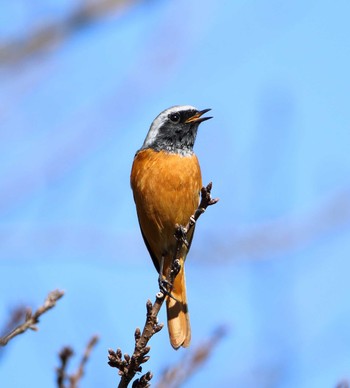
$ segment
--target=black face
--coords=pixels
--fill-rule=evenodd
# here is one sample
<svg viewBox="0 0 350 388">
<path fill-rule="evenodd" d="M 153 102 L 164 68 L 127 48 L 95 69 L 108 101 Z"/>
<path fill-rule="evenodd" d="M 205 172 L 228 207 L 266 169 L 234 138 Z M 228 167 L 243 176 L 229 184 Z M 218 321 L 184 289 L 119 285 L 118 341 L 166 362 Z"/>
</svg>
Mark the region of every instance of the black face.
<svg viewBox="0 0 350 388">
<path fill-rule="evenodd" d="M 158 115 L 152 124 L 141 149 L 151 148 L 157 151 L 165 151 L 171 153 L 177 153 L 183 155 L 188 155 L 193 153 L 193 148 L 197 133 L 198 127 L 200 123 L 211 118 L 202 116 L 211 109 L 207 109 L 199 111 L 193 107 L 189 106 L 176 106 L 165 110 Z"/>
<path fill-rule="evenodd" d="M 162 150 L 171 153 L 178 153 L 183 155 L 192 154 L 199 124 L 211 117 L 202 117 L 202 115 L 210 109 L 199 111 L 194 108 L 190 107 L 179 106 L 170 108 L 162 112 L 153 122 L 144 143 L 142 149 L 147 148 L 151 148 L 157 151 L 161 151 Z"/>
<path fill-rule="evenodd" d="M 165 122 L 160 126 L 158 134 L 155 140 L 154 149 L 159 150 L 165 150 L 169 152 L 184 153 L 192 153 L 194 144 L 196 138 L 199 122 L 186 122 L 189 118 L 194 116 L 199 111 L 191 110 L 187 110 L 185 111 L 178 111 L 169 113 Z"/>
<path fill-rule="evenodd" d="M 169 120 L 173 123 L 176 124 L 180 123 L 181 119 L 181 113 L 179 112 L 172 112 L 174 113 L 169 113 L 168 116 Z"/>
<path fill-rule="evenodd" d="M 187 110 L 183 111 L 178 111 L 169 113 L 168 116 L 169 121 L 173 124 L 185 124 L 186 121 L 195 115 L 198 114 L 199 111 L 195 110 Z"/>
</svg>

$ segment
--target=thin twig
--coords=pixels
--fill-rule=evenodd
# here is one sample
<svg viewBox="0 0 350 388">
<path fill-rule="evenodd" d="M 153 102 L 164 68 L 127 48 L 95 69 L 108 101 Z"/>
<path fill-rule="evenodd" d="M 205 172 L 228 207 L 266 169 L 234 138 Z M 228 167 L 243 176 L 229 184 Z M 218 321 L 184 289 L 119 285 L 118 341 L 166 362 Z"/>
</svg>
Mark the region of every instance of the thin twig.
<svg viewBox="0 0 350 388">
<path fill-rule="evenodd" d="M 66 382 L 69 382 L 69 388 L 78 388 L 78 384 L 84 374 L 86 364 L 89 358 L 94 347 L 97 343 L 99 338 L 95 334 L 90 340 L 87 345 L 82 358 L 76 372 L 72 374 L 68 374 L 67 370 L 68 366 L 68 362 L 74 354 L 74 352 L 72 348 L 68 346 L 65 347 L 60 351 L 59 356 L 61 364 L 56 370 L 57 374 L 57 384 L 58 388 L 66 388 Z"/>
<path fill-rule="evenodd" d="M 67 346 L 68 347 L 65 347 L 60 351 L 59 356 L 61 363 L 60 367 L 56 369 L 57 375 L 57 384 L 58 388 L 65 388 L 65 382 L 67 378 L 68 374 L 66 371 L 68 364 L 69 359 L 73 356 L 74 353 L 72 348 Z"/>
<path fill-rule="evenodd" d="M 10 317 L 9 316 L 8 322 L 6 322 L 4 326 L 1 330 L 0 332 L 0 336 L 4 335 L 9 332 L 13 330 L 13 328 L 19 325 L 24 320 L 26 316 L 29 308 L 22 305 L 20 305 L 11 310 Z"/>
<path fill-rule="evenodd" d="M 70 379 L 70 388 L 76 388 L 78 387 L 78 383 L 83 376 L 84 374 L 84 370 L 87 362 L 94 347 L 97 343 L 99 339 L 98 335 L 94 335 L 90 340 L 85 349 L 83 356 L 79 365 L 76 373 L 70 376 L 69 381 Z"/>
<path fill-rule="evenodd" d="M 32 313 L 31 309 L 28 309 L 26 313 L 25 320 L 22 324 L 19 325 L 8 334 L 0 338 L 0 346 L 4 346 L 13 338 L 18 335 L 23 333 L 29 329 L 36 331 L 38 330 L 37 323 L 39 323 L 39 317 L 47 311 L 54 307 L 58 299 L 60 299 L 64 294 L 64 292 L 59 290 L 55 290 L 50 292 L 45 301 L 43 305 L 33 314 Z"/>
<path fill-rule="evenodd" d="M 212 181 L 206 187 L 202 187 L 201 192 L 201 200 L 199 205 L 194 214 L 190 217 L 189 221 L 185 227 L 181 225 L 177 225 L 175 232 L 175 237 L 177 240 L 177 244 L 173 259 L 172 268 L 171 272 L 176 271 L 180 271 L 177 265 L 181 250 L 183 245 L 188 246 L 187 236 L 191 230 L 195 225 L 198 219 L 205 211 L 208 207 L 215 204 L 220 200 L 217 198 L 211 198 Z"/>
<path fill-rule="evenodd" d="M 336 386 L 336 388 L 348 388 L 350 387 L 349 380 L 345 379 L 343 380 L 341 380 Z"/>
<path fill-rule="evenodd" d="M 139 328 L 136 329 L 134 334 L 135 340 L 135 345 L 133 354 L 130 358 L 129 354 L 124 354 L 124 360 L 120 348 L 115 352 L 111 349 L 108 350 L 109 354 L 109 360 L 108 364 L 112 367 L 119 369 L 119 374 L 121 378 L 118 388 L 122 388 L 127 387 L 131 380 L 134 378 L 135 374 L 142 371 L 141 364 L 147 362 L 149 358 L 148 354 L 150 347 L 146 345 L 152 336 L 163 328 L 164 324 L 158 324 L 157 316 L 165 299 L 165 295 L 161 292 L 158 292 L 154 304 L 149 300 L 147 301 L 146 306 L 147 310 L 146 321 L 142 334 Z M 152 378 L 152 374 L 148 372 L 148 380 L 145 385 L 135 385 L 133 383 L 133 387 L 147 387 L 148 381 Z"/>
<path fill-rule="evenodd" d="M 46 23 L 43 22 L 39 25 L 35 25 L 34 29 L 27 31 L 26 36 L 13 38 L 7 41 L 0 40 L 0 66 L 12 66 L 25 60 L 32 55 L 48 49 L 53 48 L 84 26 L 91 24 L 115 9 L 120 9 L 131 1 L 119 0 L 99 0 L 101 1 L 88 0 L 84 1 L 80 1 L 78 7 L 74 7 L 73 11 L 64 18 L 57 18 L 57 20 L 50 21 Z"/>
<path fill-rule="evenodd" d="M 212 181 L 206 187 L 202 187 L 201 192 L 201 200 L 199 205 L 195 213 L 190 219 L 188 224 L 186 227 L 187 231 L 188 231 L 193 227 L 198 218 L 205 212 L 206 208 L 215 204 L 219 201 L 219 198 L 211 198 Z"/>
<path fill-rule="evenodd" d="M 161 377 L 157 385 L 157 388 L 174 388 L 179 387 L 195 373 L 204 363 L 212 353 L 214 349 L 220 341 L 227 334 L 227 327 L 218 327 L 210 338 L 204 342 L 193 351 L 179 362 L 176 366 L 167 368 Z"/>
<path fill-rule="evenodd" d="M 135 339 L 135 345 L 133 355 L 124 354 L 124 359 L 121 349 L 114 351 L 111 349 L 108 350 L 108 364 L 112 367 L 119 369 L 118 373 L 121 377 L 118 387 L 123 388 L 127 387 L 136 374 L 142 371 L 141 364 L 147 362 L 150 357 L 147 355 L 151 349 L 147 345 L 152 336 L 163 328 L 164 324 L 158 324 L 158 320 L 157 316 L 166 297 L 164 293 L 160 291 L 156 296 L 154 304 L 149 299 L 146 304 L 147 311 L 146 322 L 143 331 L 137 328 L 134 335 Z M 170 271 L 166 275 L 166 281 L 169 286 L 167 291 L 171 292 L 173 282 L 179 271 L 179 266 L 178 257 L 183 245 L 187 243 L 187 236 L 189 232 L 193 227 L 198 218 L 203 214 L 207 207 L 213 205 L 218 202 L 218 199 L 211 199 L 211 193 L 212 183 L 201 189 L 201 201 L 196 211 L 190 218 L 189 222 L 185 227 L 178 225 L 175 231 L 175 236 L 177 243 Z M 134 388 L 147 388 L 150 386 L 149 382 L 152 377 L 152 373 L 148 372 L 135 380 L 132 386 Z"/>
</svg>

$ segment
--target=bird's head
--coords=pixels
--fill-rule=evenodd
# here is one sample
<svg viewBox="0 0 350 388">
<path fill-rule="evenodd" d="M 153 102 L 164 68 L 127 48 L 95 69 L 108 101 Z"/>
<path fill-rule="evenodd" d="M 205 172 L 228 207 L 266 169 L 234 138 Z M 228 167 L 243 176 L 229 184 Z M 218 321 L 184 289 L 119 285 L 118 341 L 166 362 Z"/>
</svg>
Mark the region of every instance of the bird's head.
<svg viewBox="0 0 350 388">
<path fill-rule="evenodd" d="M 143 145 L 141 149 L 151 148 L 157 151 L 161 151 L 161 150 L 172 153 L 178 153 L 183 155 L 192 154 L 199 124 L 204 121 L 213 117 L 202 117 L 207 112 L 211 110 L 209 109 L 199 110 L 192 106 L 185 105 L 187 106 L 174 106 L 165 110 L 158 115 L 152 123 Z"/>
</svg>

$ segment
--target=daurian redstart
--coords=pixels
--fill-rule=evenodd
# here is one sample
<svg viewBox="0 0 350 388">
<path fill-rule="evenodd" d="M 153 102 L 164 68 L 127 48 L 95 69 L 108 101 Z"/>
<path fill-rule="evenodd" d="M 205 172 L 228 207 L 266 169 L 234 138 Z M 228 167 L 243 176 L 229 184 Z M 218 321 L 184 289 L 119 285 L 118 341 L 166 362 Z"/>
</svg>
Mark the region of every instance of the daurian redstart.
<svg viewBox="0 0 350 388">
<path fill-rule="evenodd" d="M 189 218 L 193 215 L 199 204 L 199 194 L 202 187 L 202 181 L 201 172 L 198 160 L 193 150 L 199 124 L 211 118 L 202 116 L 211 109 L 198 110 L 192 106 L 175 106 L 165 110 L 158 115 L 152 123 L 141 149 L 137 151 L 133 163 L 131 174 L 131 183 L 139 222 L 143 238 L 158 274 L 162 266 L 164 272 L 159 275 L 165 278 L 170 268 L 177 242 L 174 236 L 176 225 L 187 225 Z M 191 332 L 187 302 L 184 264 L 193 236 L 194 227 L 187 237 L 188 246 L 183 245 L 180 254 L 180 271 L 175 278 L 171 295 L 166 298 L 168 326 L 170 341 L 172 346 L 177 350 L 180 346 L 187 347 L 191 339 Z"/>
</svg>

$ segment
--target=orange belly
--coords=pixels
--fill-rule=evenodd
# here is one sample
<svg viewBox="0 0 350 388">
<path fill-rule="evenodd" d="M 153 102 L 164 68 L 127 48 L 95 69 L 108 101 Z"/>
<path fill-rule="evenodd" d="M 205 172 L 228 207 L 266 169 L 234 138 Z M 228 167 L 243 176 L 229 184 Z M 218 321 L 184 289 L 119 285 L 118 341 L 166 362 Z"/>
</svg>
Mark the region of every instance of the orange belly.
<svg viewBox="0 0 350 388">
<path fill-rule="evenodd" d="M 199 204 L 199 193 L 202 186 L 201 172 L 196 155 L 185 156 L 147 149 L 139 152 L 135 157 L 131 174 L 131 182 L 141 230 L 150 253 L 157 269 L 163 255 L 166 259 L 174 253 L 176 242 L 174 234 L 176 224 L 186 225 Z"/>
</svg>

